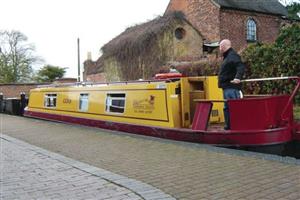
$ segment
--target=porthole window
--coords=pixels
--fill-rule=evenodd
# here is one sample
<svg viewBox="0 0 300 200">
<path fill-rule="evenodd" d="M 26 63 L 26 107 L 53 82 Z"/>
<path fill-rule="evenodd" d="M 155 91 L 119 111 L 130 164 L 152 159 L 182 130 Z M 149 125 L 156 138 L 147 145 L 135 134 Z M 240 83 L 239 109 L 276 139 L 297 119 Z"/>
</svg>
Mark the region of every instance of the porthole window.
<svg viewBox="0 0 300 200">
<path fill-rule="evenodd" d="M 181 40 L 185 37 L 186 33 L 185 29 L 181 28 L 177 28 L 175 31 L 175 37 L 179 40 Z"/>
<path fill-rule="evenodd" d="M 257 28 L 256 23 L 253 19 L 249 19 L 247 22 L 247 41 L 248 41 L 252 42 L 257 40 Z"/>
</svg>

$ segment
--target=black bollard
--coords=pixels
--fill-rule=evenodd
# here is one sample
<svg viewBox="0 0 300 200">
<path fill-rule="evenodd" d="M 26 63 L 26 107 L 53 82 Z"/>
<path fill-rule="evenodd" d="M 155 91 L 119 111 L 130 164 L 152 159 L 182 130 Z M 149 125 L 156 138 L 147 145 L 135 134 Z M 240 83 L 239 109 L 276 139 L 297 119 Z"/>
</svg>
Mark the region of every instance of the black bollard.
<svg viewBox="0 0 300 200">
<path fill-rule="evenodd" d="M 22 115 L 23 117 L 24 111 L 24 110 L 26 106 L 27 102 L 26 104 L 26 96 L 24 92 L 20 93 L 20 115 Z"/>
<path fill-rule="evenodd" d="M 4 109 L 4 100 L 3 93 L 0 93 L 0 113 L 3 113 Z"/>
</svg>

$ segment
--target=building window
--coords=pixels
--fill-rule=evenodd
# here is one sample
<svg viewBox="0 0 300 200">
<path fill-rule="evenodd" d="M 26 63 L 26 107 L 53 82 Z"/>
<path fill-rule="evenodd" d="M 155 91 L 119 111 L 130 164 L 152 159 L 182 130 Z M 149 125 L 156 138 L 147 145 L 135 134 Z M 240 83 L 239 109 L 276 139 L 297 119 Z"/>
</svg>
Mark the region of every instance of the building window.
<svg viewBox="0 0 300 200">
<path fill-rule="evenodd" d="M 257 40 L 257 29 L 256 22 L 252 19 L 248 19 L 247 24 L 247 41 L 248 41 L 252 42 Z"/>
<path fill-rule="evenodd" d="M 125 94 L 123 93 L 114 93 L 112 94 L 107 94 L 106 103 L 106 112 L 117 113 L 124 113 L 125 107 Z"/>
<path fill-rule="evenodd" d="M 48 108 L 55 108 L 56 106 L 57 98 L 57 94 L 46 94 L 44 98 L 44 106 Z"/>
<path fill-rule="evenodd" d="M 88 99 L 89 95 L 87 94 L 80 94 L 79 103 L 79 110 L 84 112 L 88 111 L 88 103 L 89 105 L 88 101 L 89 103 Z"/>
<path fill-rule="evenodd" d="M 186 32 L 185 29 L 181 28 L 177 28 L 175 31 L 175 36 L 178 40 L 182 40 L 185 36 Z"/>
</svg>

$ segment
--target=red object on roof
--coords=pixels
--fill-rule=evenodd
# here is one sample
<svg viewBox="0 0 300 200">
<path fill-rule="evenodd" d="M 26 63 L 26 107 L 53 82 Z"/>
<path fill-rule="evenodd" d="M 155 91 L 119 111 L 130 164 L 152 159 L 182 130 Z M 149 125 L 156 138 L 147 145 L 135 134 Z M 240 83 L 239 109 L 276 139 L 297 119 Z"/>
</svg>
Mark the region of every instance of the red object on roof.
<svg viewBox="0 0 300 200">
<path fill-rule="evenodd" d="M 165 79 L 180 78 L 184 76 L 180 73 L 160 73 L 162 74 L 157 74 L 155 75 L 155 79 Z"/>
</svg>

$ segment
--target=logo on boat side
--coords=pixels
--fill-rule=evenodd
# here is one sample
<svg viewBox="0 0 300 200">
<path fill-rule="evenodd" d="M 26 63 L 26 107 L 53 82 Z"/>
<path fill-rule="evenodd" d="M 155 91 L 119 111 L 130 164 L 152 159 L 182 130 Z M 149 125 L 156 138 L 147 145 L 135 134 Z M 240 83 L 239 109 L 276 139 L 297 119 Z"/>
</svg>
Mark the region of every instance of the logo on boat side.
<svg viewBox="0 0 300 200">
<path fill-rule="evenodd" d="M 133 103 L 133 108 L 135 113 L 142 113 L 151 114 L 155 108 L 154 106 L 155 100 L 155 96 L 151 95 L 150 96 L 150 97 L 146 99 L 138 100 L 134 100 Z"/>
</svg>

